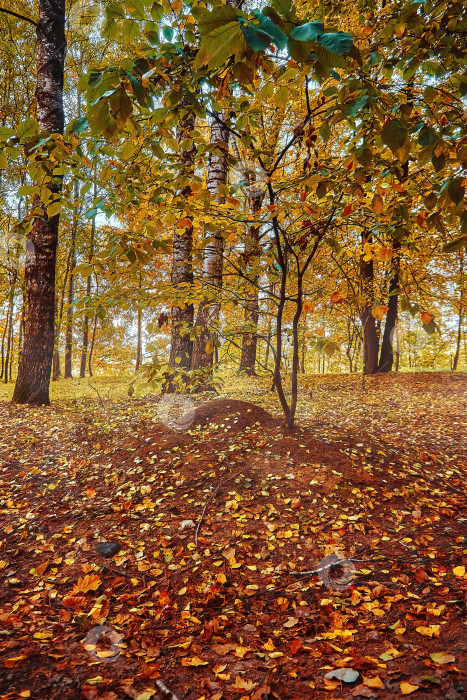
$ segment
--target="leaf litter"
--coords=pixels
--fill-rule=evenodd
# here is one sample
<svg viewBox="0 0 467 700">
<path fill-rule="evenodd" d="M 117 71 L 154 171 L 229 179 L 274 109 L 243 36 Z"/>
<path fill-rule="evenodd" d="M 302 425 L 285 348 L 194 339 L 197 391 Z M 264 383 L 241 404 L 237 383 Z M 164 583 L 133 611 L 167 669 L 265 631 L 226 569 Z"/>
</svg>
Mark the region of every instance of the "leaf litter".
<svg viewBox="0 0 467 700">
<path fill-rule="evenodd" d="M 0 474 L 0 628 L 0 698 L 34 697 L 59 699 L 182 698 L 194 699 L 331 698 L 463 698 L 466 691 L 467 522 L 465 477 L 467 464 L 465 375 L 429 374 L 372 377 L 363 390 L 357 377 L 320 377 L 301 398 L 301 427 L 292 432 L 283 428 L 272 396 L 252 381 L 238 393 L 264 406 L 224 396 L 211 402 L 200 398 L 187 430 L 177 431 L 159 422 L 156 396 L 95 406 L 85 400 L 38 410 L 1 403 Z"/>
</svg>

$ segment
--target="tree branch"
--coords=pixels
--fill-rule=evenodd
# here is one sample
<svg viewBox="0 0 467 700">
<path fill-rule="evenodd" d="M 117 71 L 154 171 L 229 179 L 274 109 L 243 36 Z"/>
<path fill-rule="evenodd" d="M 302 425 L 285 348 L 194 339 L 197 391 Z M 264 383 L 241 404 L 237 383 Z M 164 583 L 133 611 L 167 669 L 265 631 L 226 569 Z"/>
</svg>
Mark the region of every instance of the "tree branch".
<svg viewBox="0 0 467 700">
<path fill-rule="evenodd" d="M 4 8 L 0 8 L 0 13 L 5 13 L 25 21 L 31 24 L 36 28 L 37 28 L 38 24 L 32 19 L 10 10 Z"/>
</svg>

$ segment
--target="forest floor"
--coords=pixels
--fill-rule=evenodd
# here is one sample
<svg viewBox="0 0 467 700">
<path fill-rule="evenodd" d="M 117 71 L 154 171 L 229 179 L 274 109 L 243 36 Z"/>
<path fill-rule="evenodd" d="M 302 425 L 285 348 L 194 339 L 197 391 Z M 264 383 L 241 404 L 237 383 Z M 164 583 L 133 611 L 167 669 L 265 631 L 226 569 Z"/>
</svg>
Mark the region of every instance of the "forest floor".
<svg viewBox="0 0 467 700">
<path fill-rule="evenodd" d="M 352 375 L 304 377 L 296 431 L 283 428 L 276 398 L 265 379 L 231 380 L 221 397 L 186 399 L 177 407 L 142 390 L 129 399 L 121 382 L 95 378 L 93 387 L 60 381 L 52 407 L 39 409 L 9 405 L 3 388 L 0 410 L 0 698 L 112 700 L 138 699 L 231 700 L 401 698 L 461 700 L 467 693 L 467 375 L 459 373 L 418 373 L 362 378 Z"/>
</svg>

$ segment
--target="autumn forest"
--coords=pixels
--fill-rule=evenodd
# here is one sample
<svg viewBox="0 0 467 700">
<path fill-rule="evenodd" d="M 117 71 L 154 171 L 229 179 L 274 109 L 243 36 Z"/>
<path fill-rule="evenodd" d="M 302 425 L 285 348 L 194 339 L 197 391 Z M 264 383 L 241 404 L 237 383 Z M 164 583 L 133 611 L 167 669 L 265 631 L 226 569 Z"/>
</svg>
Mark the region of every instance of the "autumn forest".
<svg viewBox="0 0 467 700">
<path fill-rule="evenodd" d="M 467 691 L 467 490 L 467 52 L 467 6 L 451 0 L 0 0 L 0 698 L 107 700 L 277 700 L 375 698 L 462 699 Z"/>
</svg>

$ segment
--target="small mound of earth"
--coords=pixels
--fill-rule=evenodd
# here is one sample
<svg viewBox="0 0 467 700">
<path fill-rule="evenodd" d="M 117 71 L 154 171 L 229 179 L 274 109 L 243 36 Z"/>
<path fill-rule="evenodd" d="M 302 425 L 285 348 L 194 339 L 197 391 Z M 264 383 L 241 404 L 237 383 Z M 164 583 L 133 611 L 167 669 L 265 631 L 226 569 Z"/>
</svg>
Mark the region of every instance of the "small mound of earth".
<svg viewBox="0 0 467 700">
<path fill-rule="evenodd" d="M 217 399 L 201 405 L 196 408 L 195 416 L 193 426 L 203 426 L 210 422 L 218 423 L 233 419 L 236 428 L 240 430 L 259 422 L 262 428 L 281 428 L 281 422 L 264 409 L 251 403 L 246 401 L 227 399 Z"/>
</svg>

